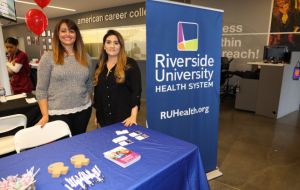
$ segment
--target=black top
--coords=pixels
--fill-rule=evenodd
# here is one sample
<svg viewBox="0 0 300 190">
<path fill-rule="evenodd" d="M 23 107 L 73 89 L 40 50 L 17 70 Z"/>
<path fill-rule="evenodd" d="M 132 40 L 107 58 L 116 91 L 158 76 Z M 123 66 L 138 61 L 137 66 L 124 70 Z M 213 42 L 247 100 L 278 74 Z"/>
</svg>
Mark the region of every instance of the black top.
<svg viewBox="0 0 300 190">
<path fill-rule="evenodd" d="M 140 100 L 142 88 L 141 87 L 141 73 L 136 61 L 134 59 L 127 57 L 127 68 L 125 71 L 125 81 L 122 83 L 116 83 L 114 72 L 116 66 L 113 67 L 109 73 L 107 67 L 105 66 L 98 79 L 98 83 L 95 88 L 94 93 L 94 106 L 96 110 L 96 116 L 99 123 L 101 127 L 115 123 L 121 122 L 127 118 L 131 115 L 131 109 L 136 106 L 140 107 Z"/>
</svg>

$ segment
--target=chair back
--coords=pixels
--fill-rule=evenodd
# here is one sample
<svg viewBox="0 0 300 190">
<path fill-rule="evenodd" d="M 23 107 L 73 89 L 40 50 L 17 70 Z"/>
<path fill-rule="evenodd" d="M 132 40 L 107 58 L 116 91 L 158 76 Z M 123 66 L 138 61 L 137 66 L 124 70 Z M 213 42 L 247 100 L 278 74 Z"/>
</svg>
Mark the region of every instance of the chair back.
<svg viewBox="0 0 300 190">
<path fill-rule="evenodd" d="M 20 130 L 15 135 L 14 139 L 16 151 L 18 154 L 22 150 L 35 147 L 38 146 L 48 143 L 52 142 L 63 137 L 67 136 L 72 137 L 69 127 L 64 121 L 58 120 L 56 121 L 46 123 L 44 127 L 42 127 L 39 125 Z"/>
<path fill-rule="evenodd" d="M 228 71 L 230 67 L 230 64 L 233 60 L 233 58 L 230 58 L 230 59 L 227 57 L 221 57 L 221 71 L 224 70 Z"/>
<path fill-rule="evenodd" d="M 227 57 L 221 57 L 221 69 L 220 84 L 223 85 L 227 79 L 228 79 L 233 76 L 229 74 L 230 72 L 229 73 L 230 64 L 233 60 L 233 58 L 230 58 L 230 59 Z"/>
<path fill-rule="evenodd" d="M 12 130 L 18 127 L 22 127 L 26 128 L 27 122 L 27 117 L 25 115 L 21 114 L 17 114 L 8 116 L 2 117 L 0 117 L 0 133 L 4 133 Z"/>
</svg>

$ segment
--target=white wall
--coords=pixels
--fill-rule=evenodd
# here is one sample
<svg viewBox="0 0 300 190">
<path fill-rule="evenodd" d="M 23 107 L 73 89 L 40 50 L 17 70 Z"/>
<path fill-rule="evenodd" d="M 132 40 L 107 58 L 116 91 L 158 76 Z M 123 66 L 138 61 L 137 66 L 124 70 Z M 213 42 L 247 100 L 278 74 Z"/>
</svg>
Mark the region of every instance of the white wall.
<svg viewBox="0 0 300 190">
<path fill-rule="evenodd" d="M 11 94 L 11 90 L 9 81 L 8 72 L 6 66 L 6 59 L 5 52 L 6 52 L 4 48 L 4 42 L 2 29 L 2 25 L 0 22 L 0 86 L 5 88 L 6 94 L 6 95 L 10 95 Z"/>
</svg>

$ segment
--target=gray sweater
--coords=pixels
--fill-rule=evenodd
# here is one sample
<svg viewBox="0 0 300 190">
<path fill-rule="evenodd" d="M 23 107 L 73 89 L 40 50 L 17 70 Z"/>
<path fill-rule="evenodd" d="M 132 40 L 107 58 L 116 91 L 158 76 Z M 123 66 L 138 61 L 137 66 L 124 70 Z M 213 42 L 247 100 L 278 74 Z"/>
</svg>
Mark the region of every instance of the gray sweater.
<svg viewBox="0 0 300 190">
<path fill-rule="evenodd" d="M 92 93 L 93 88 L 92 83 L 92 66 L 91 61 L 88 55 L 89 67 L 85 67 L 81 65 L 76 61 L 75 56 L 68 56 L 64 58 L 64 65 L 59 65 L 55 64 L 53 58 L 53 52 L 46 52 L 42 57 L 39 64 L 38 71 L 37 79 L 36 96 L 37 100 L 46 99 L 48 100 L 48 109 L 49 115 L 56 115 L 73 113 L 79 111 L 81 111 L 89 106 L 90 102 L 89 93 Z"/>
</svg>

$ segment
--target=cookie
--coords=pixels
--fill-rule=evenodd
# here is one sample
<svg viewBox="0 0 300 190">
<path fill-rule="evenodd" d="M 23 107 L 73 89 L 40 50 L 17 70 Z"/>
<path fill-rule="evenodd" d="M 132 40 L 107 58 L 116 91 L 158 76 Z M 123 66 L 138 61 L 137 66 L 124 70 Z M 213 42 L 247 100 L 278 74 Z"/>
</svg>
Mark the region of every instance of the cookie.
<svg viewBox="0 0 300 190">
<path fill-rule="evenodd" d="M 50 175 L 51 173 L 53 178 L 57 178 L 61 176 L 60 175 L 64 174 L 64 175 L 68 172 L 69 168 L 68 166 L 64 166 L 64 163 L 62 162 L 56 162 L 48 166 L 48 173 L 49 171 Z"/>
<path fill-rule="evenodd" d="M 88 157 L 87 159 L 84 154 L 80 154 L 72 156 L 70 160 L 71 160 L 71 162 L 74 166 L 76 168 L 81 168 L 82 166 L 86 166 L 88 165 L 90 161 Z"/>
</svg>

